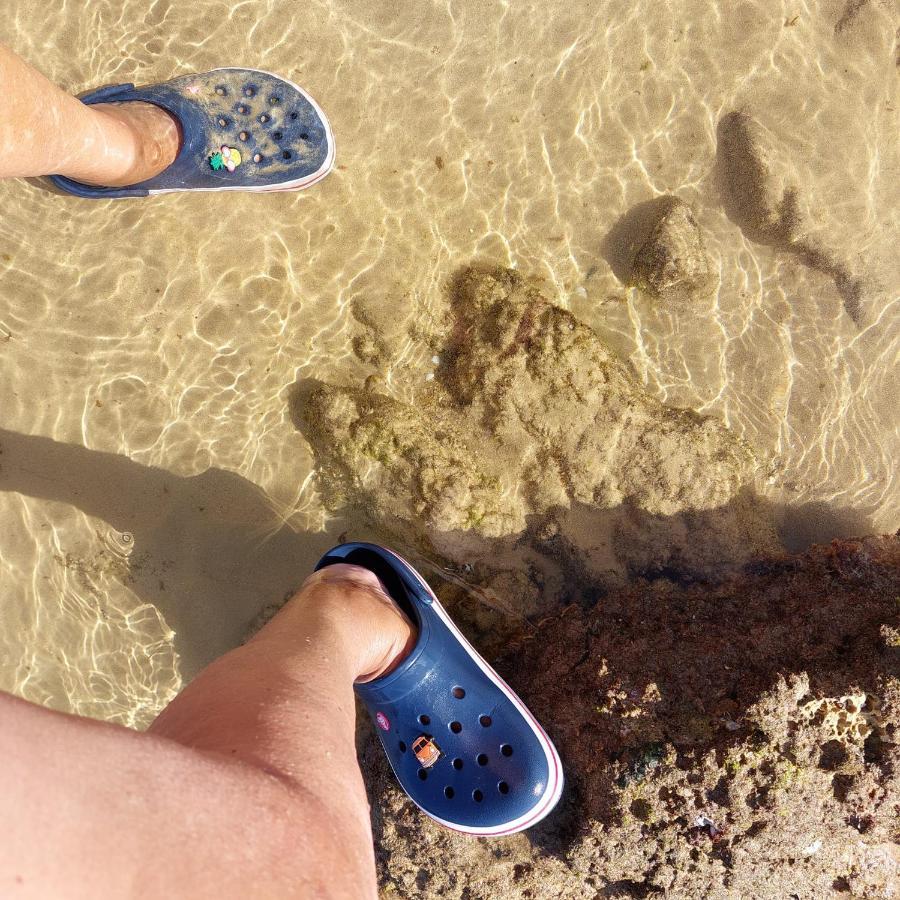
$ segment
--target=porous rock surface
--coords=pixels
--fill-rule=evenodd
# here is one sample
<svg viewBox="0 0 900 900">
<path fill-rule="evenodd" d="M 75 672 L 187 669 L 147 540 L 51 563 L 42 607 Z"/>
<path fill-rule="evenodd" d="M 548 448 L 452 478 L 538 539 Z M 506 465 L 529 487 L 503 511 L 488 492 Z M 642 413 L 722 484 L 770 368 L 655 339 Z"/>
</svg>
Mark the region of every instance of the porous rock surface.
<svg viewBox="0 0 900 900">
<path fill-rule="evenodd" d="M 900 895 L 900 539 L 888 537 L 836 542 L 799 556 L 773 556 L 752 564 L 723 583 L 680 587 L 666 581 L 641 581 L 585 606 L 582 597 L 509 642 L 495 661 L 503 677 L 519 691 L 553 737 L 563 759 L 568 784 L 558 811 L 528 833 L 503 839 L 472 839 L 434 825 L 398 790 L 372 737 L 364 741 L 363 762 L 371 796 L 382 897 L 416 898 L 684 898 L 690 900 L 865 898 L 880 900 Z"/>
</svg>

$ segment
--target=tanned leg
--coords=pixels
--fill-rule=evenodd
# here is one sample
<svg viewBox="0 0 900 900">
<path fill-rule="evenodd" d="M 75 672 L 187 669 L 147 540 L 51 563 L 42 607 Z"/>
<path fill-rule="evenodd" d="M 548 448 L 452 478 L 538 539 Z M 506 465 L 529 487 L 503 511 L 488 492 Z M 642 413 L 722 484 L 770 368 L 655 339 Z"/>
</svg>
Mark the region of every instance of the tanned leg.
<svg viewBox="0 0 900 900">
<path fill-rule="evenodd" d="M 181 139 L 179 123 L 164 110 L 152 104 L 136 102 L 86 105 L 57 86 L 6 47 L 0 43 L 0 89 L 3 99 L 0 109 L 0 177 L 26 177 L 59 174 L 87 183 L 111 186 L 124 186 L 148 179 L 167 168 L 178 153 Z"/>
<path fill-rule="evenodd" d="M 382 676 L 399 664 L 415 642 L 415 629 L 386 595 L 374 574 L 355 566 L 335 565 L 317 573 L 254 639 L 211 664 L 165 709 L 147 733 L 52 712 L 7 695 L 0 695 L 0 821 L 6 822 L 0 847 L 0 896 L 37 897 L 159 896 L 201 898 L 259 897 L 376 898 L 375 868 L 367 800 L 355 754 L 353 682 Z"/>
</svg>

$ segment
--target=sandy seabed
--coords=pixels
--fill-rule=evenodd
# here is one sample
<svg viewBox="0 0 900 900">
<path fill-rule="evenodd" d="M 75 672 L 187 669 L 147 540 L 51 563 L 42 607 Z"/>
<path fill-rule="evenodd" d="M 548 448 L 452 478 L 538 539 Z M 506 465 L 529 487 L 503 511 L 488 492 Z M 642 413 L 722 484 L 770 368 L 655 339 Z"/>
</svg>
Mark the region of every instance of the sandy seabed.
<svg viewBox="0 0 900 900">
<path fill-rule="evenodd" d="M 570 786 L 558 813 L 528 835 L 493 842 L 465 840 L 433 828 L 393 786 L 369 736 L 361 736 L 384 895 L 418 897 L 884 897 L 898 894 L 898 550 L 894 533 L 900 525 L 898 386 L 897 128 L 898 6 L 887 0 L 708 3 L 314 3 L 101 0 L 79 8 L 16 0 L 0 27 L 0 38 L 72 92 L 114 81 L 148 82 L 228 64 L 264 67 L 302 83 L 327 111 L 338 141 L 338 168 L 320 187 L 293 197 L 173 196 L 133 203 L 92 203 L 56 196 L 37 183 L 0 183 L 0 454 L 0 687 L 52 707 L 143 727 L 199 668 L 241 640 L 262 609 L 274 607 L 341 536 L 389 541 L 420 566 L 465 629 L 538 713 L 561 750 Z"/>
</svg>

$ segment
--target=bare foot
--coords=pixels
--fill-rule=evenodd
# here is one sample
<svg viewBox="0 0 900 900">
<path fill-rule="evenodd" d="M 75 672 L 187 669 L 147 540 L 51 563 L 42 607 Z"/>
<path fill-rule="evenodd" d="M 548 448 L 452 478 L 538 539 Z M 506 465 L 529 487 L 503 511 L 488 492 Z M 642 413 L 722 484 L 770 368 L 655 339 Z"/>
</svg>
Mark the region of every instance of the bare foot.
<svg viewBox="0 0 900 900">
<path fill-rule="evenodd" d="M 128 186 L 154 177 L 171 165 L 180 150 L 182 139 L 181 128 L 177 119 L 159 106 L 149 103 L 133 101 L 90 105 L 88 109 L 93 113 L 102 136 L 98 143 L 95 171 L 80 179 L 89 183 L 113 187 Z"/>
<path fill-rule="evenodd" d="M 317 633 L 319 625 L 329 634 L 339 635 L 344 656 L 349 659 L 355 682 L 366 682 L 385 676 L 395 669 L 411 651 L 417 639 L 417 628 L 387 593 L 377 576 L 366 568 L 347 564 L 335 564 L 320 570 L 307 578 L 297 593 L 259 633 L 260 637 L 295 643 L 300 633 Z"/>
</svg>

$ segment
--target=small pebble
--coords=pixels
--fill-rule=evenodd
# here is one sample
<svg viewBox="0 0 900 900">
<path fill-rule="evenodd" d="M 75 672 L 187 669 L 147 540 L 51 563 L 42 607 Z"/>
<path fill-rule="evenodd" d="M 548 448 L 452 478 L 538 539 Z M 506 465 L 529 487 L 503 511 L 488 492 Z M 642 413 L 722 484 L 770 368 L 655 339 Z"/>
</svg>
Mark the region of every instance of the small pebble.
<svg viewBox="0 0 900 900">
<path fill-rule="evenodd" d="M 425 377 L 425 382 L 429 382 L 435 379 L 434 373 L 427 373 Z"/>
<path fill-rule="evenodd" d="M 436 355 L 432 356 L 431 361 L 434 365 L 439 365 L 441 361 L 439 355 Z"/>
<path fill-rule="evenodd" d="M 710 838 L 714 840 L 721 834 L 721 831 L 709 817 L 701 814 L 696 817 L 695 821 L 695 825 L 697 828 L 704 829 Z"/>
</svg>

